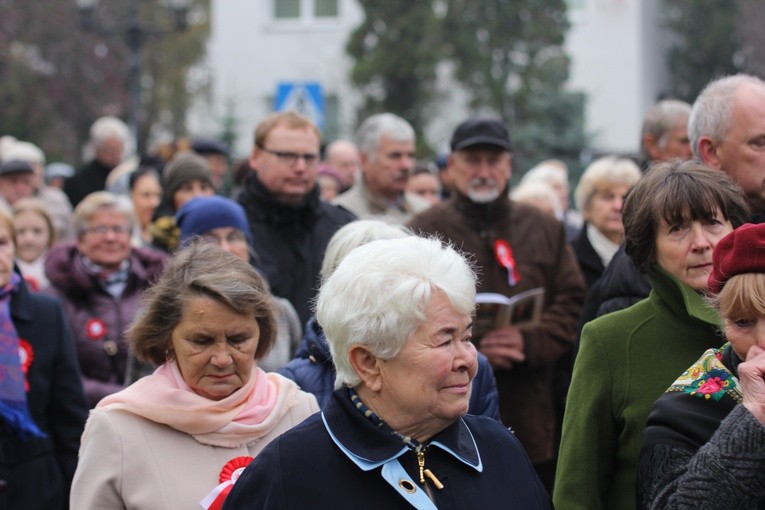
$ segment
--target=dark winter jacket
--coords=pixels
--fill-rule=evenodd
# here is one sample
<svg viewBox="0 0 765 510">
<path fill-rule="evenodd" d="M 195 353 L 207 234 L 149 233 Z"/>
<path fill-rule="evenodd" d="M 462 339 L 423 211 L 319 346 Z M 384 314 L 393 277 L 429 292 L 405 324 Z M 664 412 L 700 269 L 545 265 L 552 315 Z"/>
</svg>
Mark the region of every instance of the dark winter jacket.
<svg viewBox="0 0 765 510">
<path fill-rule="evenodd" d="M 271 193 L 258 179 L 253 171 L 248 177 L 238 200 L 245 210 L 252 233 L 253 247 L 260 257 L 259 267 L 266 276 L 274 295 L 288 299 L 294 306 L 303 325 L 311 316 L 310 305 L 317 293 L 320 269 L 329 239 L 341 227 L 357 218 L 353 214 L 339 207 L 320 201 L 318 185 L 309 193 L 303 205 L 295 207 L 278 202 Z"/>
<path fill-rule="evenodd" d="M 277 372 L 295 381 L 302 390 L 314 394 L 318 401 L 320 407 L 324 408 L 334 389 L 336 371 L 332 361 L 329 346 L 323 331 L 313 316 L 307 324 L 305 333 L 294 358 Z M 483 354 L 478 353 L 478 370 L 473 382 L 469 409 L 468 414 L 483 415 L 499 420 L 498 396 L 493 372 L 487 358 Z"/>
<path fill-rule="evenodd" d="M 584 277 L 587 289 L 589 289 L 601 276 L 605 268 L 601 259 L 593 247 L 587 235 L 587 224 L 585 224 L 571 244 L 573 250 L 580 268 Z"/>
<path fill-rule="evenodd" d="M 29 293 L 24 282 L 12 295 L 10 305 L 11 316 L 25 351 L 26 380 L 30 386 L 27 394 L 28 404 L 33 420 L 48 437 L 31 439 L 25 442 L 10 434 L 0 424 L 0 510 L 59 510 L 68 508 L 69 489 L 76 466 L 80 439 L 87 416 L 88 409 L 80 378 L 76 355 L 68 327 L 60 304 L 52 297 Z"/>
<path fill-rule="evenodd" d="M 652 289 L 647 277 L 639 273 L 631 259 L 624 251 L 623 244 L 616 253 L 600 278 L 589 289 L 582 312 L 580 322 L 580 331 L 585 324 L 596 318 L 609 313 L 627 308 L 647 297 Z"/>
<path fill-rule="evenodd" d="M 74 175 L 66 180 L 64 184 L 64 191 L 71 203 L 72 207 L 76 207 L 89 193 L 105 190 L 106 180 L 113 167 L 106 166 L 94 159 L 85 165 Z"/>
<path fill-rule="evenodd" d="M 494 292 L 510 296 L 526 290 L 542 287 L 546 290 L 540 322 L 519 327 L 524 338 L 526 361 L 508 370 L 495 370 L 502 422 L 513 429 L 534 463 L 548 462 L 554 458 L 555 420 L 553 377 L 556 363 L 570 352 L 575 342 L 578 320 L 585 294 L 584 281 L 560 221 L 530 206 L 510 201 L 504 192 L 496 201 L 486 204 L 476 204 L 456 191 L 452 198 L 416 216 L 409 224 L 416 232 L 439 235 L 452 241 L 456 247 L 473 257 L 480 275 L 478 292 Z M 506 240 L 513 252 L 520 278 L 516 285 L 510 285 L 507 269 L 498 263 L 495 254 L 495 241 Z"/>
<path fill-rule="evenodd" d="M 46 262 L 46 274 L 51 284 L 52 291 L 62 302 L 76 344 L 86 394 L 92 408 L 102 398 L 123 388 L 128 357 L 128 347 L 124 338 L 124 333 L 138 312 L 142 292 L 158 278 L 164 267 L 167 256 L 157 251 L 133 248 L 129 257 L 130 265 L 128 281 L 121 297 L 115 298 L 103 289 L 95 277 L 87 272 L 75 244 L 67 243 L 56 246 L 49 252 Z M 116 343 L 116 351 L 110 356 L 108 342 Z M 99 334 L 101 325 L 105 326 L 105 334 Z"/>
<path fill-rule="evenodd" d="M 347 388 L 341 388 L 333 393 L 323 412 L 315 414 L 268 445 L 252 462 L 235 484 L 224 505 L 224 510 L 253 509 L 347 509 L 384 510 L 413 508 L 434 510 L 510 508 L 524 510 L 552 508 L 550 500 L 517 439 L 497 421 L 483 416 L 465 415 L 431 438 L 424 454 L 424 467 L 444 484 L 437 490 L 429 480 L 421 484 L 416 454 L 391 433 L 378 427 L 355 408 L 350 399 Z M 425 492 L 425 488 L 433 493 L 432 501 Z"/>
</svg>

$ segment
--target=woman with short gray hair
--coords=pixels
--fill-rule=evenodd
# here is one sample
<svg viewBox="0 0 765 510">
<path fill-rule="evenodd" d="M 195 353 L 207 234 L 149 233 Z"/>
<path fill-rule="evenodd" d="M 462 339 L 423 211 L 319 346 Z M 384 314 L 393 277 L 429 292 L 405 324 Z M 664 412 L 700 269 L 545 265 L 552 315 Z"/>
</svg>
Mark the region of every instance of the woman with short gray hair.
<svg viewBox="0 0 765 510">
<path fill-rule="evenodd" d="M 46 275 L 53 291 L 61 300 L 75 339 L 85 391 L 92 408 L 104 397 L 121 389 L 125 383 L 128 369 L 128 348 L 123 334 L 138 310 L 140 298 L 143 292 L 162 272 L 167 256 L 156 251 L 133 247 L 130 242 L 135 222 L 132 205 L 127 197 L 122 197 L 103 191 L 89 194 L 75 209 L 76 241 L 55 245 L 49 253 L 45 265 Z"/>
</svg>

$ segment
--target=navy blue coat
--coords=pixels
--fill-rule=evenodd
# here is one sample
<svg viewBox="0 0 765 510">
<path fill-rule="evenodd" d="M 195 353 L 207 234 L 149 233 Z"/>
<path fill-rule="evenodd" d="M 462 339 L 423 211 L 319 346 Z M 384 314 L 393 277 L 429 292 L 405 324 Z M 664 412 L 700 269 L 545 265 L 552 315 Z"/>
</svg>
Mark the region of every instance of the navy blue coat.
<svg viewBox="0 0 765 510">
<path fill-rule="evenodd" d="M 378 427 L 358 411 L 351 402 L 346 387 L 334 392 L 323 412 L 315 414 L 268 445 L 252 462 L 235 484 L 224 505 L 224 510 L 263 509 L 334 509 L 363 508 L 367 510 L 387 510 L 399 508 L 460 509 L 512 508 L 517 510 L 552 509 L 551 501 L 518 440 L 497 420 L 467 414 L 431 438 L 425 451 L 425 465 L 444 486 L 439 490 L 429 482 L 420 483 L 416 454 L 395 436 Z M 434 502 L 427 496 L 426 489 L 433 495 Z"/>
<path fill-rule="evenodd" d="M 319 287 L 319 273 L 327 245 L 330 239 L 339 228 L 357 218 L 346 210 L 319 200 L 318 185 L 307 195 L 302 206 L 294 207 L 278 202 L 267 188 L 259 181 L 255 172 L 251 172 L 238 199 L 245 210 L 253 240 L 252 246 L 259 257 L 259 268 L 265 274 L 274 295 L 288 299 L 297 311 L 302 325 L 311 317 L 310 307 Z"/>
<path fill-rule="evenodd" d="M 60 304 L 52 297 L 29 293 L 24 282 L 12 295 L 10 305 L 11 316 L 20 339 L 26 341 L 33 351 L 26 378 L 30 386 L 27 395 L 28 404 L 33 420 L 48 437 L 24 442 L 0 427 L 0 509 L 26 509 L 55 510 L 68 508 L 69 489 L 76 466 L 81 434 L 87 417 L 88 409 L 81 381 L 74 345 Z"/>
<path fill-rule="evenodd" d="M 334 389 L 336 371 L 332 360 L 328 343 L 321 327 L 313 316 L 306 325 L 303 338 L 293 359 L 286 365 L 278 370 L 280 374 L 296 382 L 302 390 L 314 394 L 321 408 L 324 408 Z M 478 352 L 478 370 L 473 382 L 468 414 L 487 416 L 499 420 L 498 395 L 492 368 L 486 356 Z"/>
</svg>

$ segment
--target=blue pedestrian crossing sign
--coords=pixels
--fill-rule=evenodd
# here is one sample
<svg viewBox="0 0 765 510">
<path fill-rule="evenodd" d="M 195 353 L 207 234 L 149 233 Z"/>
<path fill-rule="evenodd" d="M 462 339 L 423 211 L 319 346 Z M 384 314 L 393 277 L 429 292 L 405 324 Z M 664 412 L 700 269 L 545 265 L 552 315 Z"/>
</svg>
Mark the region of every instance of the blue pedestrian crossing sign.
<svg viewBox="0 0 765 510">
<path fill-rule="evenodd" d="M 317 82 L 281 82 L 277 84 L 277 90 L 274 105 L 274 111 L 285 111 L 294 110 L 304 115 L 313 121 L 320 129 L 324 127 L 325 108 L 324 103 L 324 97 L 321 84 Z"/>
</svg>

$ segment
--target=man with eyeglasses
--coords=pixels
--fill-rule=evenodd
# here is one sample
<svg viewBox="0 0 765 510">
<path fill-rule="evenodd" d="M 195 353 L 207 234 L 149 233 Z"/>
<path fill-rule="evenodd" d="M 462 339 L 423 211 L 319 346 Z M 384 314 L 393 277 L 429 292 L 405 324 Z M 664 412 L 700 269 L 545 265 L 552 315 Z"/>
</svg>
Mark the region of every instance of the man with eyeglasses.
<svg viewBox="0 0 765 510">
<path fill-rule="evenodd" d="M 357 136 L 361 160 L 362 170 L 361 176 L 350 189 L 336 198 L 333 202 L 352 212 L 358 217 L 364 219 L 377 219 L 392 223 L 403 224 L 416 214 L 427 209 L 431 204 L 417 195 L 404 193 L 409 177 L 413 174 L 415 162 L 415 131 L 406 120 L 391 113 L 382 113 L 367 118 L 358 129 Z"/>
<path fill-rule="evenodd" d="M 355 219 L 354 215 L 345 210 L 321 201 L 316 180 L 320 146 L 320 131 L 310 120 L 295 112 L 277 112 L 266 117 L 255 129 L 255 142 L 250 159 L 250 165 L 253 170 L 247 178 L 238 200 L 245 209 L 252 235 L 252 245 L 260 260 L 260 268 L 267 277 L 273 294 L 287 299 L 293 304 L 303 325 L 311 317 L 310 305 L 319 286 L 319 271 L 328 241 L 338 228 Z"/>
<path fill-rule="evenodd" d="M 581 307 L 585 294 L 584 281 L 572 250 L 567 241 L 563 224 L 555 218 L 531 206 L 511 201 L 507 195 L 512 169 L 512 145 L 507 128 L 502 122 L 488 118 L 471 118 L 459 125 L 453 133 L 447 167 L 454 186 L 451 198 L 414 217 L 409 225 L 416 233 L 440 235 L 471 256 L 480 275 L 479 292 L 497 293 L 510 297 L 527 290 L 544 288 L 544 300 L 539 321 L 516 326 L 511 325 L 495 329 L 475 339 L 480 351 L 488 357 L 496 377 L 502 423 L 513 428 L 545 486 L 550 490 L 554 473 L 555 417 L 553 394 L 553 368 L 556 362 L 573 348 Z"/>
</svg>

